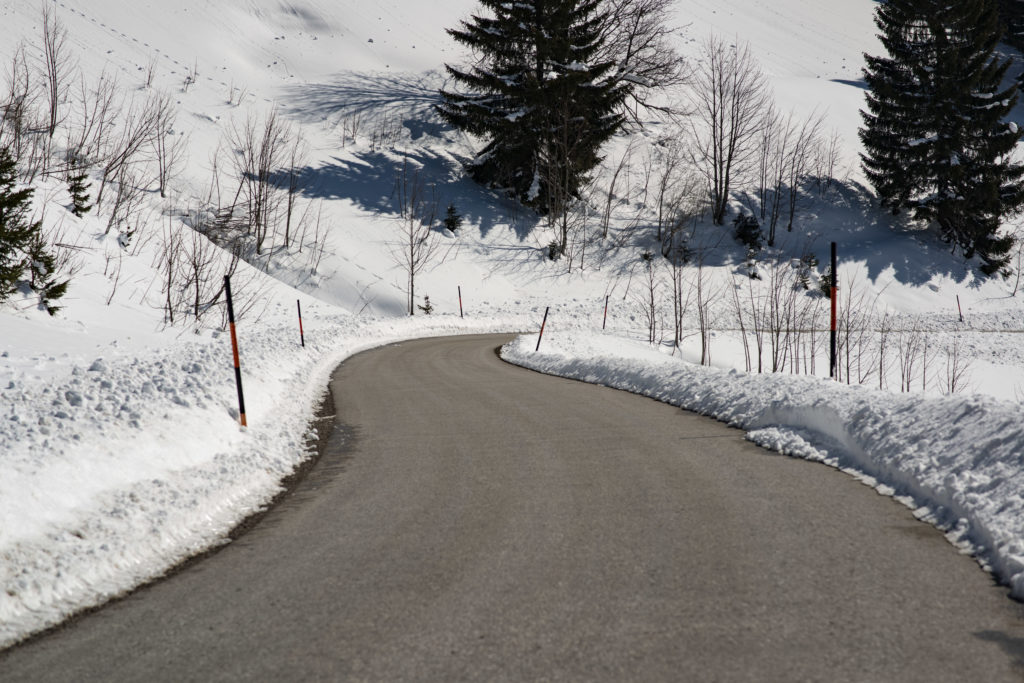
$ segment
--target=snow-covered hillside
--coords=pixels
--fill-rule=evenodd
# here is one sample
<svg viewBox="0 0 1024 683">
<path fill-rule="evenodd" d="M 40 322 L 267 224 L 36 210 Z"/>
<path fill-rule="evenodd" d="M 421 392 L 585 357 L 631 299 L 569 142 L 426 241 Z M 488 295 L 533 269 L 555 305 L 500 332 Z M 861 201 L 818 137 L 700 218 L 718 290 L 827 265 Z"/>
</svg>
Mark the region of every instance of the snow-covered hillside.
<svg viewBox="0 0 1024 683">
<path fill-rule="evenodd" d="M 282 479 L 307 454 L 305 440 L 331 369 L 357 350 L 414 336 L 535 329 L 548 305 L 552 334 L 575 333 L 542 368 L 566 373 L 566 359 L 611 347 L 633 359 L 640 340 L 672 341 L 668 271 L 647 280 L 641 253 L 655 244 L 635 228 L 653 220 L 642 200 L 644 165 L 669 127 L 656 123 L 611 145 L 593 194 L 597 212 L 619 163 L 608 239 L 600 239 L 594 218 L 570 265 L 545 258 L 552 233 L 539 218 L 465 179 L 460 166 L 474 155 L 474 141 L 442 124 L 432 111 L 447 63 L 465 59 L 444 31 L 475 9 L 473 0 L 293 0 L 286 2 L 183 0 L 175 3 L 61 0 L 51 4 L 67 35 L 75 73 L 55 154 L 82 117 L 77 94 L 116 81 L 116 103 L 125 111 L 163 94 L 176 112 L 168 140 L 186 150 L 163 198 L 151 186 L 123 220 L 111 222 L 109 207 L 76 218 L 60 174 L 35 179 L 35 212 L 76 271 L 59 315 L 51 319 L 27 293 L 0 306 L 0 647 L 152 578 L 192 553 L 223 541 L 229 528 L 272 498 Z M 1024 380 L 1024 312 L 1014 278 L 986 280 L 927 233 L 877 210 L 857 168 L 862 52 L 878 52 L 870 0 L 824 3 L 807 0 L 685 0 L 677 3 L 678 48 L 693 61 L 708 34 L 751 44 L 782 110 L 822 113 L 839 146 L 832 188 L 808 195 L 794 230 L 775 255 L 786 273 L 791 259 L 813 251 L 823 266 L 831 240 L 840 243 L 840 283 L 846 307 L 863 313 L 864 344 L 851 348 L 843 371 L 896 394 L 903 384 L 934 397 L 956 387 L 989 394 L 987 398 L 946 398 L 947 414 L 981 414 L 949 461 L 927 452 L 904 468 L 833 454 L 834 464 L 857 469 L 951 529 L 1020 594 L 1022 512 L 1012 492 L 1024 485 L 1024 441 L 1018 431 L 1006 434 L 984 482 L 971 474 L 974 443 L 1021 411 Z M 252 121 L 257 132 L 274 111 L 297 149 L 304 140 L 294 235 L 272 235 L 255 265 L 240 264 L 232 281 L 243 310 L 238 326 L 249 428 L 238 429 L 230 346 L 219 307 L 199 321 L 182 313 L 171 323 L 163 279 L 168 244 L 209 256 L 216 277 L 231 259 L 194 233 L 213 194 L 232 195 L 232 141 Z M 704 335 L 695 302 L 684 314 L 685 337 L 677 353 L 663 343 L 650 364 L 685 365 L 688 376 L 712 385 L 727 374 L 730 391 L 764 398 L 821 386 L 828 370 L 823 333 L 802 337 L 788 363 L 818 377 L 744 376 L 754 346 L 736 318 L 736 301 L 770 291 L 772 279 L 748 280 L 739 246 L 719 229 L 700 223 L 694 239 L 708 249 L 704 269 L 689 268 L 683 280 L 715 291 Z M 418 306 L 429 296 L 434 315 L 406 317 L 406 273 L 396 259 L 403 169 L 433 185 L 441 209 L 453 203 L 466 221 L 456 234 L 438 231 L 439 255 L 416 280 Z M 816 434 L 799 406 L 737 421 L 760 431 L 760 442 L 775 446 L 764 428 L 797 429 L 787 443 L 798 456 L 861 443 L 859 435 Z M 0 65 L 13 63 L 19 35 L 31 60 L 41 39 L 40 7 L 20 0 L 0 0 Z M 895 409 L 881 426 L 905 447 L 917 416 Z M 880 325 L 891 347 L 883 376 L 868 376 Z M 299 346 L 296 300 L 301 302 L 307 346 Z M 821 322 L 824 300 L 800 294 Z M 828 388 L 829 396 L 866 396 L 844 386 Z M 721 412 L 698 397 L 687 399 L 686 407 Z M 986 495 L 982 514 L 959 500 Z M 715 367 L 700 367 L 702 337 Z"/>
</svg>

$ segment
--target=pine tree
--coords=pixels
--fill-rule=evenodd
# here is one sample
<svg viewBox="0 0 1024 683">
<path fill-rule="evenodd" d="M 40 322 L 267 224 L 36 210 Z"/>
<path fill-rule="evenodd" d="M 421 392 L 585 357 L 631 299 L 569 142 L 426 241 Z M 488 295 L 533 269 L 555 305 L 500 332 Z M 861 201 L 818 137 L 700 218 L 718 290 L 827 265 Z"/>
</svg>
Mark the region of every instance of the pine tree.
<svg viewBox="0 0 1024 683">
<path fill-rule="evenodd" d="M 1024 203 L 1024 168 L 1008 159 L 1023 131 L 1004 120 L 1017 101 L 1016 85 L 1001 86 L 1009 63 L 993 56 L 1001 32 L 993 0 L 965 0 L 954 4 L 938 0 L 893 0 L 879 7 L 875 18 L 890 58 L 869 57 L 865 77 L 870 89 L 861 136 L 866 152 L 862 158 L 865 171 L 885 206 L 897 211 L 908 207 L 917 219 L 935 222 L 943 240 L 955 244 L 968 259 L 976 254 L 983 260 L 982 272 L 992 274 L 1006 267 L 1013 239 L 998 234 L 1003 217 L 1019 212 Z"/>
<path fill-rule="evenodd" d="M 443 223 L 446 229 L 455 234 L 464 222 L 463 217 L 458 212 L 454 204 L 450 203 L 447 208 L 445 217 Z"/>
<path fill-rule="evenodd" d="M 5 301 L 16 291 L 18 282 L 22 279 L 28 264 L 27 250 L 33 236 L 40 228 L 39 223 L 31 224 L 25 219 L 33 192 L 30 188 L 16 189 L 17 175 L 17 163 L 7 148 L 3 146 L 0 150 L 0 302 Z"/>
<path fill-rule="evenodd" d="M 925 169 L 926 159 L 919 147 L 929 128 L 922 120 L 922 112 L 926 107 L 929 82 L 926 59 L 921 48 L 921 35 L 925 30 L 918 10 L 919 0 L 893 0 L 878 6 L 874 22 L 881 32 L 879 38 L 888 55 L 884 57 L 865 55 L 867 65 L 863 73 L 868 89 L 866 95 L 867 111 L 860 111 L 864 126 L 858 131 L 866 152 L 861 155 L 863 170 L 880 198 L 883 207 L 892 209 L 894 213 L 907 206 L 911 197 L 921 189 L 921 179 L 927 176 Z"/>
<path fill-rule="evenodd" d="M 33 235 L 27 251 L 30 287 L 38 294 L 40 303 L 52 317 L 61 309 L 54 302 L 64 296 L 69 284 L 69 280 L 58 280 L 56 257 L 47 248 L 40 231 L 37 230 Z"/>
<path fill-rule="evenodd" d="M 442 91 L 443 102 L 437 107 L 442 118 L 454 126 L 487 141 L 468 171 L 476 181 L 504 190 L 543 213 L 563 211 L 572 197 L 576 197 L 589 172 L 600 163 L 600 147 L 622 126 L 623 118 L 617 111 L 625 94 L 624 86 L 610 79 L 613 63 L 596 61 L 603 42 L 601 29 L 604 16 L 598 12 L 599 0 L 533 0 L 524 3 L 504 0 L 480 0 L 487 14 L 475 15 L 448 34 L 483 57 L 466 71 L 447 64 L 446 69 L 463 91 Z"/>
<path fill-rule="evenodd" d="M 69 193 L 73 201 L 72 212 L 75 216 L 80 217 L 89 212 L 92 207 L 89 203 L 88 184 L 88 174 L 84 171 L 73 171 L 68 177 L 68 183 Z"/>
<path fill-rule="evenodd" d="M 1017 85 L 1001 86 L 1010 60 L 1000 61 L 993 55 L 1001 35 L 995 5 L 989 0 L 940 5 L 944 22 L 935 27 L 937 49 L 935 71 L 943 77 L 936 84 L 936 137 L 930 146 L 935 192 L 921 199 L 914 208 L 916 218 L 937 221 L 943 239 L 958 246 L 968 259 L 977 253 L 983 261 L 982 271 L 993 275 L 1008 264 L 1013 238 L 998 235 L 1003 216 L 1019 212 L 1024 202 L 1023 167 L 1011 160 L 1010 156 L 1022 134 L 1017 125 L 1004 121 L 1017 102 Z"/>
<path fill-rule="evenodd" d="M 1019 49 L 1024 48 L 1024 0 L 999 0 L 999 11 L 1004 40 L 1010 45 Z"/>
<path fill-rule="evenodd" d="M 33 223 L 27 219 L 33 192 L 31 188 L 16 189 L 17 175 L 17 163 L 7 148 L 0 148 L 0 301 L 7 300 L 22 281 L 40 296 L 40 303 L 52 316 L 60 309 L 53 303 L 66 293 L 69 281 L 59 281 L 56 257 L 49 251 L 43 237 L 41 220 Z"/>
</svg>

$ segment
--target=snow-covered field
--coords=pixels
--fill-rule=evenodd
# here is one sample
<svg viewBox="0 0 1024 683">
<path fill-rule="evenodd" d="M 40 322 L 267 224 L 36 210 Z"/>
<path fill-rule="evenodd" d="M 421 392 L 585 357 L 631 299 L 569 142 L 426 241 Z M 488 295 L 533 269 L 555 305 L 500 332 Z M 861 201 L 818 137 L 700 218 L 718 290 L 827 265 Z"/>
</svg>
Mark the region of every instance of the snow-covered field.
<svg viewBox="0 0 1024 683">
<path fill-rule="evenodd" d="M 79 268 L 58 317 L 52 320 L 24 295 L 0 307 L 0 648 L 154 577 L 190 555 L 223 542 L 232 526 L 270 500 L 307 450 L 306 440 L 331 370 L 343 359 L 363 349 L 418 336 L 537 329 L 546 305 L 552 310 L 540 353 L 532 352 L 537 337 L 526 336 L 505 350 L 519 364 L 637 391 L 734 423 L 761 445 L 844 468 L 915 508 L 1024 597 L 1024 410 L 1024 312 L 1012 280 L 983 280 L 929 236 L 873 209 L 856 166 L 861 53 L 877 50 L 870 0 L 826 4 L 812 0 L 688 0 L 678 3 L 679 49 L 692 57 L 709 32 L 751 43 L 783 109 L 823 112 L 841 140 L 840 184 L 808 203 L 781 260 L 812 248 L 824 262 L 829 241 L 840 242 L 840 283 L 849 304 L 872 308 L 872 327 L 884 322 L 928 339 L 932 361 L 909 371 L 913 394 L 900 395 L 898 351 L 872 389 L 829 382 L 821 337 L 813 351 L 815 377 L 748 374 L 729 290 L 752 285 L 737 271 L 740 251 L 729 239 L 704 272 L 721 293 L 713 303 L 710 367 L 701 366 L 696 314 L 687 312 L 687 337 L 678 353 L 648 345 L 640 246 L 590 246 L 583 270 L 548 261 L 542 254 L 551 234 L 540 221 L 464 179 L 458 168 L 473 152 L 471 140 L 442 126 L 430 113 L 444 64 L 461 56 L 443 31 L 474 8 L 472 0 L 291 0 L 285 3 L 189 0 L 166 4 L 112 0 L 60 0 L 53 4 L 86 84 L 105 73 L 118 81 L 123 102 L 161 92 L 172 94 L 177 113 L 175 131 L 190 152 L 164 200 L 152 192 L 138 210 L 130 243 L 107 231 L 107 215 L 72 216 L 64 183 L 45 177 L 36 182 L 36 214 L 68 249 Z M 262 271 L 240 266 L 236 296 L 252 305 L 238 324 L 249 428 L 239 429 L 229 337 L 218 321 L 167 323 L 162 309 L 159 258 L 169 234 L 191 234 L 185 221 L 208 193 L 215 153 L 229 128 L 266 115 L 273 104 L 309 145 L 302 202 L 321 213 L 325 242 L 273 249 Z M 390 248 L 397 239 L 396 170 L 407 160 L 435 181 L 442 203 L 455 202 L 467 221 L 457 236 L 443 235 L 446 258 L 422 273 L 416 290 L 432 297 L 434 316 L 404 317 L 404 275 Z M 39 6 L 19 0 L 0 0 L 0 22 L 7 37 L 23 36 L 30 54 L 38 42 Z M 642 158 L 625 165 L 612 229 L 622 230 L 634 219 L 638 189 Z M 968 391 L 945 397 L 953 348 L 961 355 Z M 296 300 L 301 300 L 307 345 L 299 347 Z M 621 139 L 607 153 L 611 165 L 630 147 Z M 0 43 L 0 64 L 8 64 L 17 45 Z M 672 305 L 658 304 L 662 331 Z M 606 331 L 601 329 L 606 295 L 610 304 Z M 467 317 L 457 314 L 460 287 Z"/>
</svg>

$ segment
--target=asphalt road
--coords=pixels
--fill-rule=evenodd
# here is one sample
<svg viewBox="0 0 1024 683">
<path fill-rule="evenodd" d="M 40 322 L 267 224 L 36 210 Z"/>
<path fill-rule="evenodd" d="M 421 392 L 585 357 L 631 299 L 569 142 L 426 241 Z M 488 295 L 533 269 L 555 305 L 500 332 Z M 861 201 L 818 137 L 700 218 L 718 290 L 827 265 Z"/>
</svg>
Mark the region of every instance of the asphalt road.
<svg viewBox="0 0 1024 683">
<path fill-rule="evenodd" d="M 637 396 L 524 371 L 496 359 L 497 336 L 410 342 L 353 357 L 335 372 L 332 388 L 339 423 L 321 458 L 295 490 L 242 537 L 198 563 L 60 629 L 0 655 L 1 681 L 558 680 L 601 681 L 995 681 L 1024 679 L 1024 612 L 982 570 L 906 509 L 834 469 L 764 452 L 721 424 Z"/>
</svg>

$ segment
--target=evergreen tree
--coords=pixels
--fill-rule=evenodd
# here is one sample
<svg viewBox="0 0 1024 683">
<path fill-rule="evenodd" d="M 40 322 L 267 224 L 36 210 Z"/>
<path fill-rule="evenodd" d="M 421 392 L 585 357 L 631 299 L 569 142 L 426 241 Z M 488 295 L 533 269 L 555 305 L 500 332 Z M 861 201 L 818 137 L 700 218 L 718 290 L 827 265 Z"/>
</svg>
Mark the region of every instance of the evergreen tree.
<svg viewBox="0 0 1024 683">
<path fill-rule="evenodd" d="M 17 164 L 7 147 L 2 147 L 0 151 L 0 302 L 7 300 L 16 289 L 18 282 L 22 279 L 28 264 L 27 249 L 33 236 L 39 229 L 39 223 L 31 224 L 25 219 L 33 191 L 29 188 L 16 189 L 17 175 Z"/>
<path fill-rule="evenodd" d="M 65 294 L 69 281 L 58 281 L 56 257 L 47 249 L 42 233 L 41 221 L 29 222 L 28 217 L 33 190 L 29 188 L 16 189 L 17 175 L 17 163 L 7 148 L 0 148 L 0 302 L 8 299 L 16 290 L 20 282 L 25 282 L 40 296 L 40 302 L 52 316 L 60 309 L 53 303 Z"/>
<path fill-rule="evenodd" d="M 88 184 L 88 175 L 85 171 L 75 170 L 68 177 L 68 183 L 69 193 L 72 199 L 73 204 L 72 209 L 73 214 L 80 217 L 89 212 L 92 207 L 89 203 Z"/>
<path fill-rule="evenodd" d="M 56 257 L 47 248 L 40 231 L 37 230 L 33 235 L 29 244 L 27 255 L 30 278 L 30 287 L 38 294 L 40 303 L 50 315 L 54 315 L 61 309 L 53 302 L 65 295 L 70 280 L 58 280 Z"/>
<path fill-rule="evenodd" d="M 1004 39 L 1008 44 L 1019 49 L 1024 49 L 1024 0 L 999 0 L 999 10 Z"/>
<path fill-rule="evenodd" d="M 1008 158 L 1022 134 L 1016 125 L 1004 120 L 1017 101 L 1016 85 L 1001 86 L 1009 63 L 993 56 L 1001 33 L 993 0 L 967 0 L 951 4 L 940 0 L 892 0 L 877 9 L 876 18 L 889 58 L 867 57 L 866 80 L 870 89 L 861 136 L 866 152 L 862 158 L 865 171 L 885 206 L 897 211 L 908 207 L 918 219 L 935 222 L 942 238 L 960 248 L 967 259 L 977 254 L 983 261 L 982 271 L 991 275 L 1005 267 L 1013 239 L 998 234 L 1003 216 L 1019 212 L 1024 202 L 1023 167 Z"/>
<path fill-rule="evenodd" d="M 476 15 L 448 34 L 482 57 L 466 70 L 446 64 L 446 69 L 463 91 L 442 91 L 443 102 L 437 107 L 441 117 L 454 126 L 487 141 L 468 170 L 474 180 L 504 190 L 543 213 L 562 212 L 579 191 L 589 172 L 600 162 L 600 147 L 622 126 L 623 118 L 617 111 L 626 92 L 623 85 L 612 79 L 613 63 L 596 61 L 603 43 L 602 30 L 604 16 L 598 12 L 599 0 L 533 0 L 513 3 L 505 0 L 480 0 L 487 13 Z"/>
<path fill-rule="evenodd" d="M 928 100 L 925 90 L 930 86 L 926 58 L 921 49 L 921 34 L 925 32 L 922 19 L 918 13 L 919 0 L 895 0 L 878 6 L 874 21 L 880 31 L 879 38 L 888 56 L 882 57 L 865 54 L 866 64 L 864 76 L 868 89 L 866 95 L 867 111 L 860 111 L 864 126 L 859 132 L 866 153 L 861 155 L 863 169 L 880 198 L 883 207 L 892 209 L 894 214 L 909 204 L 910 198 L 922 188 L 921 180 L 926 177 L 926 160 L 920 145 L 928 127 L 921 119 Z"/>
<path fill-rule="evenodd" d="M 933 27 L 936 46 L 936 115 L 934 140 L 923 146 L 930 152 L 934 192 L 920 199 L 914 207 L 916 218 L 937 221 L 943 239 L 958 246 L 968 259 L 977 253 L 984 262 L 982 270 L 990 275 L 1001 270 L 1008 264 L 1013 238 L 997 234 L 1004 216 L 1019 212 L 1024 202 L 1023 167 L 1009 158 L 1022 134 L 1017 125 L 1004 121 L 1017 102 L 1017 85 L 1002 86 L 1010 60 L 999 61 L 994 54 L 1001 35 L 995 6 L 991 0 L 975 0 L 948 5 L 936 3 L 936 13 L 945 20 Z"/>
<path fill-rule="evenodd" d="M 446 215 L 443 222 L 444 226 L 452 233 L 455 234 L 462 225 L 464 221 L 463 217 L 458 212 L 454 204 L 450 203 L 447 208 Z"/>
</svg>

